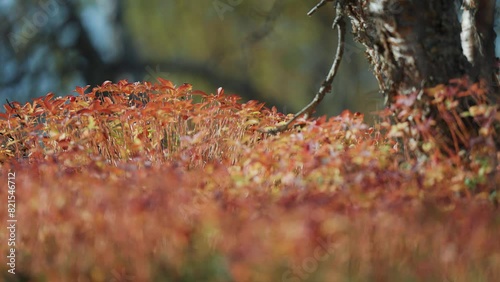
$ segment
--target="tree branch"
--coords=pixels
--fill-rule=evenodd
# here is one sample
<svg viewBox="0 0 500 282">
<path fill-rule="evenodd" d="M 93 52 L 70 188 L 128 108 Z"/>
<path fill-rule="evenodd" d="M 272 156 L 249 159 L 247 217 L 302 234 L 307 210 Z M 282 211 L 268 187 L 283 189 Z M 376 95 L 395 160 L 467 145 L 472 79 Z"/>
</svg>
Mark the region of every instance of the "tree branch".
<svg viewBox="0 0 500 282">
<path fill-rule="evenodd" d="M 332 2 L 335 0 L 321 0 L 317 5 L 310 10 L 307 14 L 309 16 L 313 15 L 317 10 L 323 6 L 328 2 Z"/>
<path fill-rule="evenodd" d="M 312 113 L 321 102 L 327 93 L 331 91 L 331 86 L 339 68 L 344 51 L 345 37 L 346 29 L 346 25 L 344 16 L 344 12 L 342 8 L 337 1 L 336 10 L 336 16 L 334 20 L 333 27 L 337 29 L 338 33 L 338 44 L 336 54 L 331 68 L 326 78 L 319 89 L 314 98 L 310 103 L 297 113 L 295 114 L 293 118 L 284 124 L 280 126 L 266 130 L 261 130 L 264 132 L 274 134 L 285 130 L 298 118 L 303 115 L 308 116 Z M 327 1 L 331 0 L 322 0 L 315 8 L 320 7 Z M 310 11 L 316 10 L 314 8 Z"/>
</svg>

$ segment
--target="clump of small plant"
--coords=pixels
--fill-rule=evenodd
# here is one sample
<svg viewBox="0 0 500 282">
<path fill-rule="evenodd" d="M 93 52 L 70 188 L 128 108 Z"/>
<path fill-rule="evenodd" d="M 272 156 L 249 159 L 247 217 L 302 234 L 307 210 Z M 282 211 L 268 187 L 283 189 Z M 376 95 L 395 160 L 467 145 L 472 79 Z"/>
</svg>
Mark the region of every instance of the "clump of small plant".
<svg viewBox="0 0 500 282">
<path fill-rule="evenodd" d="M 77 88 L 75 96 L 56 97 L 52 93 L 25 104 L 9 101 L 0 115 L 0 176 L 16 172 L 16 274 L 32 281 L 255 281 L 346 280 L 472 281 L 477 279 L 496 281 L 500 276 L 496 253 L 500 252 L 500 244 L 490 236 L 499 232 L 498 215 L 490 201 L 497 196 L 483 189 L 491 168 L 487 158 L 466 163 L 435 149 L 439 140 L 427 147 L 436 135 L 432 126 L 424 127 L 423 120 L 402 115 L 398 124 L 383 120 L 372 127 L 364 123 L 362 114 L 345 111 L 338 116 L 299 120 L 299 125 L 272 135 L 261 129 L 278 127 L 293 119 L 255 101 L 241 103 L 236 95 L 226 95 L 221 88 L 214 95 L 197 91 L 187 84 L 175 86 L 169 81 L 160 79 L 158 83 L 105 82 L 102 86 Z M 477 107 L 468 111 L 484 128 L 492 114 L 488 108 Z M 447 92 L 444 85 L 425 94 L 446 104 L 447 98 L 437 98 Z M 412 144 L 410 129 L 427 138 Z M 413 149 L 429 153 L 426 158 L 410 158 Z M 13 278 L 4 265 L 0 267 L 4 281 Z M 397 107 L 411 111 L 411 104 L 399 101 Z M 11 253 L 7 244 L 0 244 L 1 254 Z M 7 189 L 0 189 L 0 198 L 7 199 Z M 0 220 L 6 221 L 9 215 L 2 209 Z M 7 242 L 6 233 L 0 233 L 0 241 Z"/>
</svg>

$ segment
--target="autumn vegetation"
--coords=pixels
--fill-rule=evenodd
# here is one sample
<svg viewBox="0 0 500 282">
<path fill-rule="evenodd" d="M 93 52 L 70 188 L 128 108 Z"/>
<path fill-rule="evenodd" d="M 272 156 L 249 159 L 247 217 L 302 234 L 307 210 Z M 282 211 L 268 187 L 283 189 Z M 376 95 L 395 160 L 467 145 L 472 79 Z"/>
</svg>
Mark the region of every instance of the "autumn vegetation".
<svg viewBox="0 0 500 282">
<path fill-rule="evenodd" d="M 59 97 L 49 94 L 24 105 L 8 100 L 0 117 L 0 197 L 3 207 L 7 197 L 7 172 L 16 173 L 16 217 L 18 221 L 16 249 L 16 275 L 9 274 L 5 262 L 0 265 L 4 281 L 457 281 L 500 281 L 500 215 L 497 208 L 496 176 L 495 125 L 500 119 L 494 107 L 481 104 L 484 94 L 479 83 L 474 84 L 463 78 L 421 92 L 395 98 L 392 107 L 380 113 L 380 120 L 372 125 L 365 125 L 362 114 L 345 111 L 338 116 L 298 120 L 289 130 L 272 135 L 264 132 L 292 118 L 256 101 L 241 102 L 238 96 L 225 94 L 221 88 L 213 95 L 194 90 L 189 84 L 178 86 L 162 78 L 158 83 L 105 82 L 102 86 L 77 88 L 74 96 Z M 414 105 L 422 100 L 433 104 L 438 116 L 422 115 Z M 466 111 L 457 112 L 457 98 L 468 97 L 476 102 Z M 8 254 L 7 232 L 1 231 L 0 248 L 3 258 Z M 435 131 L 439 123 L 448 123 L 449 132 Z M 8 220 L 7 209 L 1 208 L 0 219 L 4 223 Z M 469 134 L 470 123 L 479 128 L 479 135 Z"/>
</svg>

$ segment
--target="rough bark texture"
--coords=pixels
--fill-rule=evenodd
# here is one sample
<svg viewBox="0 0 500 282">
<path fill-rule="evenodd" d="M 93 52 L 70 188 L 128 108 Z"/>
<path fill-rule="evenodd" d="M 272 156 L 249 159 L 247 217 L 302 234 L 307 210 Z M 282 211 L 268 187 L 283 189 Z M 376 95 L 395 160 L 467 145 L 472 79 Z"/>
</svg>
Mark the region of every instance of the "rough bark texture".
<svg viewBox="0 0 500 282">
<path fill-rule="evenodd" d="M 392 102 L 393 96 L 397 93 L 405 94 L 413 92 L 423 87 L 428 87 L 447 82 L 452 78 L 460 77 L 468 72 L 469 64 L 462 51 L 460 35 L 461 29 L 456 12 L 456 7 L 453 0 L 372 0 L 368 1 L 361 1 L 353 11 L 354 24 L 356 31 L 360 33 L 358 38 L 367 48 L 367 52 L 375 67 L 375 71 L 381 88 L 388 96 L 388 102 Z"/>
<path fill-rule="evenodd" d="M 467 112 L 473 107 L 489 107 L 498 98 L 498 84 L 493 78 L 495 63 L 494 44 L 495 34 L 493 30 L 495 0 L 489 0 L 399 0 L 341 0 L 350 19 L 356 39 L 365 46 L 367 55 L 372 65 L 381 90 L 385 94 L 388 105 L 393 111 L 397 122 L 413 124 L 417 128 L 424 128 L 431 130 L 420 134 L 428 134 L 455 152 L 464 149 L 468 150 L 486 143 L 491 147 L 493 134 L 486 136 L 483 132 L 490 132 L 495 109 L 480 117 L 466 117 Z M 462 24 L 459 19 L 459 7 L 464 11 Z M 472 88 L 474 82 L 481 82 Z"/>
</svg>

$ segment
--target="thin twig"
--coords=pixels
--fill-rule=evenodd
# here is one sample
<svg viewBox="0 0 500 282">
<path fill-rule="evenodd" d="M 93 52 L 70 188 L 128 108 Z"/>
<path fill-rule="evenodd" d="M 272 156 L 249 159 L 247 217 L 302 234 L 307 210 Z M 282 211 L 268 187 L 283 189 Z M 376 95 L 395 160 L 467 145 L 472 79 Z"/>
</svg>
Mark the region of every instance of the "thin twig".
<svg viewBox="0 0 500 282">
<path fill-rule="evenodd" d="M 314 98 L 310 103 L 297 113 L 295 114 L 293 118 L 284 124 L 270 129 L 264 130 L 264 132 L 274 134 L 285 130 L 298 118 L 303 115 L 306 115 L 306 118 L 315 110 L 317 106 L 323 99 L 326 93 L 330 92 L 333 81 L 337 73 L 344 51 L 345 36 L 346 30 L 346 26 L 343 12 L 341 7 L 337 4 L 337 9 L 336 16 L 334 20 L 334 26 L 332 26 L 338 30 L 338 44 L 336 54 L 331 68 L 325 80 L 316 94 Z"/>
<path fill-rule="evenodd" d="M 322 0 L 306 14 L 309 16 L 310 16 L 316 12 L 317 10 L 323 6 L 328 2 L 332 2 L 335 0 Z"/>
</svg>

